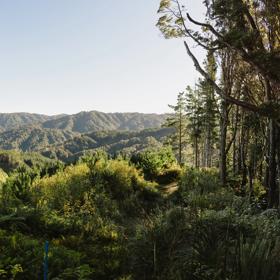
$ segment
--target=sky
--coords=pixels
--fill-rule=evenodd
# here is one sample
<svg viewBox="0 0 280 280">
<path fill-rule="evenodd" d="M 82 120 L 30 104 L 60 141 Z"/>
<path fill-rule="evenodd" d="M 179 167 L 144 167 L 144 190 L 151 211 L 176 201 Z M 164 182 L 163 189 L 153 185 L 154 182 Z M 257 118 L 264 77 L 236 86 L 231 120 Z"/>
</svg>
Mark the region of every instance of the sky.
<svg viewBox="0 0 280 280">
<path fill-rule="evenodd" d="M 169 112 L 168 104 L 175 104 L 178 92 L 185 89 L 187 85 L 193 85 L 198 77 L 191 61 L 186 54 L 182 41 L 174 39 L 170 40 L 165 40 L 155 25 L 158 18 L 157 11 L 160 0 L 24 0 L 0 1 L 0 112 L 22 112 L 39 113 L 52 115 L 63 113 L 72 114 L 80 111 L 127 112 L 160 113 Z M 192 15 L 199 18 L 203 13 L 202 6 L 199 0 L 185 0 Z M 194 49 L 195 53 L 202 59 L 203 55 L 202 51 Z"/>
</svg>

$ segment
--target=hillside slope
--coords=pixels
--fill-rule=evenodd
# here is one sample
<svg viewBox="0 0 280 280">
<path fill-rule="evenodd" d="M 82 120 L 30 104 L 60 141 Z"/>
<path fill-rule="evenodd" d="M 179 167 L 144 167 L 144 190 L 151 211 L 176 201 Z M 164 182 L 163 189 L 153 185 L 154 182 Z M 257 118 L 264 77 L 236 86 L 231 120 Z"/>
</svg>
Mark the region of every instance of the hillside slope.
<svg viewBox="0 0 280 280">
<path fill-rule="evenodd" d="M 0 113 L 0 131 L 10 130 L 13 129 L 28 125 L 32 125 L 39 124 L 46 121 L 51 119 L 55 117 L 37 114 L 23 113 Z"/>
<path fill-rule="evenodd" d="M 7 173 L 11 172 L 20 167 L 24 167 L 25 169 L 34 168 L 41 168 L 48 165 L 50 166 L 56 163 L 55 161 L 50 160 L 50 159 L 43 156 L 38 153 L 31 152 L 11 151 L 2 151 L 0 150 L 0 182 L 1 180 L 1 175 L 3 178 L 4 174 L 1 171 L 2 170 Z"/>
<path fill-rule="evenodd" d="M 77 114 L 69 115 L 64 114 L 60 115 L 50 116 L 37 114 L 23 113 L 12 113 L 8 114 L 4 113 L 0 114 L 0 132 L 21 128 L 24 126 L 39 126 L 43 128 L 65 130 L 82 133 L 87 133 L 95 131 L 114 130 L 141 130 L 151 128 L 159 128 L 165 120 L 167 116 L 166 114 L 153 114 L 131 113 L 106 113 L 95 111 L 91 111 L 89 112 L 81 112 Z"/>
<path fill-rule="evenodd" d="M 58 118 L 46 121 L 41 125 L 45 128 L 51 128 L 67 130 L 82 133 L 86 133 L 94 131 L 115 130 L 141 130 L 151 128 L 156 128 L 160 127 L 166 118 L 166 115 L 149 114 L 133 113 L 105 113 L 94 111 L 89 112 L 81 112 L 77 114 L 73 115 L 68 115 Z"/>
<path fill-rule="evenodd" d="M 110 131 L 96 132 L 75 137 L 61 144 L 51 146 L 40 151 L 45 157 L 56 158 L 63 161 L 73 161 L 86 152 L 98 149 L 102 149 L 112 155 L 120 153 L 125 154 L 129 154 L 143 150 L 143 149 L 157 147 L 162 145 L 166 137 L 170 135 L 173 131 L 171 128 L 162 128 L 158 129 L 150 129 L 139 131 L 130 132 L 124 131 Z"/>
<path fill-rule="evenodd" d="M 44 129 L 38 126 L 26 126 L 24 127 L 10 130 L 0 133 L 0 150 L 10 150 L 33 151 L 37 151 L 46 147 L 54 144 L 58 144 L 62 143 L 79 135 L 80 134 L 74 132 L 55 129 Z"/>
</svg>

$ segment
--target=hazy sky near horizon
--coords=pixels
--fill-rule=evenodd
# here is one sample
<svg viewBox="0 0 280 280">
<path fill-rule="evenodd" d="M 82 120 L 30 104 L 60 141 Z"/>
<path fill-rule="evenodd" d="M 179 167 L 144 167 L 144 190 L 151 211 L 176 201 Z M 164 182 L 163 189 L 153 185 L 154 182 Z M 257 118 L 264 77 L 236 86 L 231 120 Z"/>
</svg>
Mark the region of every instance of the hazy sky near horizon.
<svg viewBox="0 0 280 280">
<path fill-rule="evenodd" d="M 27 112 L 48 114 L 69 113 L 75 113 L 81 111 L 97 110 L 107 112 L 132 112 L 161 113 L 169 111 L 168 104 L 174 104 L 178 92 L 182 90 L 189 84 L 193 85 L 198 76 L 191 61 L 187 56 L 181 40 L 165 40 L 155 25 L 158 17 L 157 12 L 159 0 L 47 0 L 15 0 L 0 2 L 0 35 L 1 39 L 0 50 L 0 112 Z M 202 6 L 199 0 L 185 0 L 192 14 L 199 18 L 203 13 Z M 202 58 L 202 52 L 196 50 L 197 54 Z"/>
</svg>

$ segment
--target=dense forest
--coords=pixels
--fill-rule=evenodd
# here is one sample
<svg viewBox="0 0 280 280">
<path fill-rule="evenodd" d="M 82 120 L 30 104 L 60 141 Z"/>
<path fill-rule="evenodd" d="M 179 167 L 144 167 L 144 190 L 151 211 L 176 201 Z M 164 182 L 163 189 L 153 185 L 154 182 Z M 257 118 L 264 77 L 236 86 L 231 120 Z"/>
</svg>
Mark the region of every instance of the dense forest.
<svg viewBox="0 0 280 280">
<path fill-rule="evenodd" d="M 141 130 L 151 128 L 160 127 L 163 121 L 166 119 L 167 115 L 163 114 L 153 114 L 131 113 L 106 113 L 95 111 L 88 112 L 82 112 L 72 115 L 56 115 L 52 116 L 24 113 L 4 113 L 0 114 L 0 131 L 7 131 L 23 127 L 34 126 L 44 129 L 57 129 L 70 132 L 83 133 L 87 133 L 95 131 L 108 130 Z"/>
<path fill-rule="evenodd" d="M 157 26 L 166 39 L 178 38 L 200 76 L 195 86 L 187 86 L 178 95 L 176 104 L 170 105 L 172 113 L 167 115 L 157 115 L 85 112 L 75 115 L 50 116 L 26 114 L 4 114 L 0 115 L 0 238 L 0 279 L 37 279 L 70 280 L 109 279 L 130 280 L 134 279 L 193 280 L 280 280 L 280 274 L 280 198 L 280 97 L 280 2 L 265 0 L 204 0 L 205 18 L 200 22 L 190 14 L 184 0 L 160 0 Z M 206 59 L 200 61 L 191 45 L 204 50 Z"/>
</svg>

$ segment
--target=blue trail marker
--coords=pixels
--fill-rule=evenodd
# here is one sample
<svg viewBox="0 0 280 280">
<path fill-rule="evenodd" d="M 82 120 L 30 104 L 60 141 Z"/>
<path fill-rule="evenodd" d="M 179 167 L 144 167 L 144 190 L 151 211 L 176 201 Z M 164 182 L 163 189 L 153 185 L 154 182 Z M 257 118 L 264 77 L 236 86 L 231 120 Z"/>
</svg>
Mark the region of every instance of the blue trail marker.
<svg viewBox="0 0 280 280">
<path fill-rule="evenodd" d="M 45 247 L 44 262 L 44 280 L 48 280 L 48 257 L 49 247 L 49 243 L 47 240 L 45 243 Z"/>
</svg>

